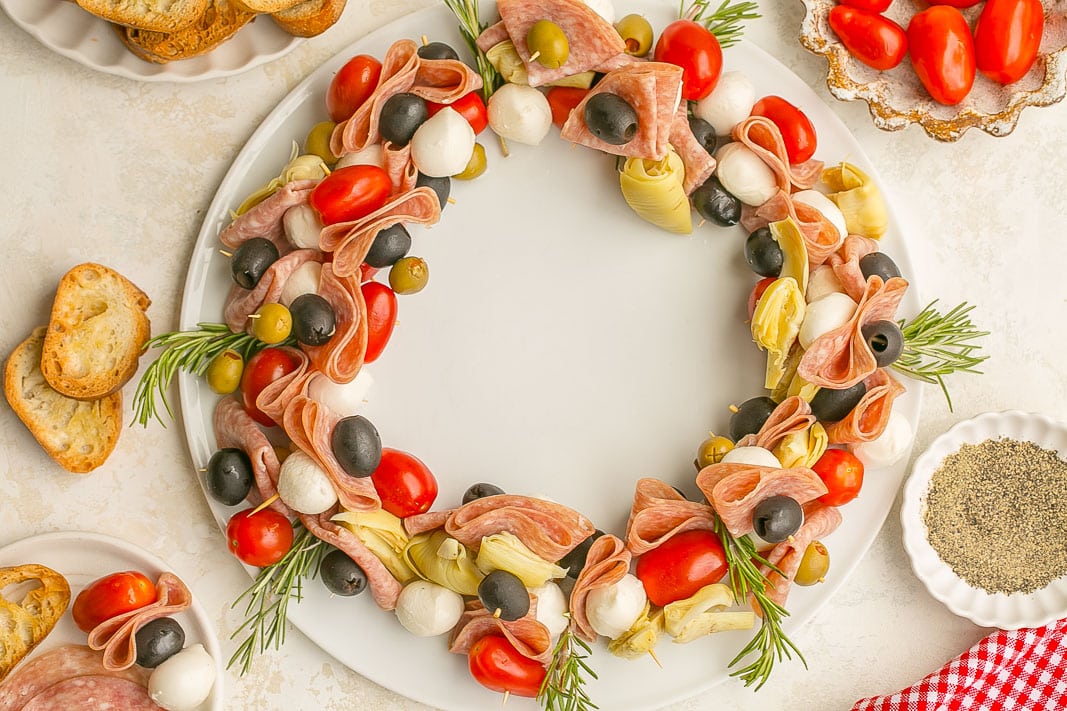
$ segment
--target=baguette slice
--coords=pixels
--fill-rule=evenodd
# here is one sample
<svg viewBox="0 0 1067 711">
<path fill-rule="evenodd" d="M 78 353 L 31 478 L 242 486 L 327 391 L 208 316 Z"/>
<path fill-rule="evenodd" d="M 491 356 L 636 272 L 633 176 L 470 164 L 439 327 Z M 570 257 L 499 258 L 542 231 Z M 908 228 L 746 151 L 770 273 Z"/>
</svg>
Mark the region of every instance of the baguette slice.
<svg viewBox="0 0 1067 711">
<path fill-rule="evenodd" d="M 69 605 L 71 595 L 68 582 L 62 575 L 47 567 L 35 563 L 17 566 L 0 568 L 0 681 L 50 633 Z M 28 591 L 18 600 L 9 600 L 3 596 L 4 588 L 29 581 L 35 581 L 40 584 Z"/>
<path fill-rule="evenodd" d="M 249 12 L 266 14 L 278 12 L 286 10 L 301 2 L 303 0 L 235 0 L 236 4 Z"/>
<path fill-rule="evenodd" d="M 122 423 L 122 404 L 121 393 L 115 393 L 94 401 L 75 400 L 60 394 L 50 387 L 41 373 L 39 366 L 46 328 L 39 327 L 13 351 L 6 363 L 4 373 L 4 393 L 11 407 L 50 456 L 66 470 L 76 473 L 86 473 L 101 465 L 113 450 L 118 439 Z"/>
<path fill-rule="evenodd" d="M 113 23 L 152 31 L 171 32 L 179 30 L 191 25 L 202 15 L 210 0 L 76 0 L 78 5 L 89 12 Z"/>
<path fill-rule="evenodd" d="M 290 34 L 301 37 L 312 37 L 320 34 L 335 24 L 340 17 L 345 7 L 347 0 L 305 0 L 286 10 L 271 14 L 272 19 L 284 30 Z"/>
<path fill-rule="evenodd" d="M 150 301 L 144 293 L 119 273 L 102 265 L 87 263 L 73 268 L 63 277 L 58 285 L 41 357 L 41 370 L 49 385 L 60 393 L 73 398 L 91 400 L 116 392 L 136 373 L 139 358 L 150 335 L 150 325 L 146 312 Z"/>
<path fill-rule="evenodd" d="M 228 0 L 210 0 L 207 9 L 194 24 L 176 32 L 154 32 L 131 28 L 118 28 L 121 39 L 134 54 L 147 61 L 162 63 L 183 59 L 207 53 L 229 39 L 256 16 L 250 12 Z"/>
</svg>

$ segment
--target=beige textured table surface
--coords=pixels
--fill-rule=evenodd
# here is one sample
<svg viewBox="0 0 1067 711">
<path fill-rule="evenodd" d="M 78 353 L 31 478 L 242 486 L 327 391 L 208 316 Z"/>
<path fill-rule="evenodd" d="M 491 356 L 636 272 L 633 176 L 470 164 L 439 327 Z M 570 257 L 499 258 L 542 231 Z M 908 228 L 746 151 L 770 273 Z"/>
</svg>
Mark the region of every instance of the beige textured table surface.
<svg viewBox="0 0 1067 711">
<path fill-rule="evenodd" d="M 52 289 L 61 274 L 76 263 L 100 259 L 125 273 L 150 293 L 154 332 L 174 329 L 189 252 L 207 206 L 235 153 L 266 114 L 307 72 L 373 28 L 427 4 L 429 0 L 352 0 L 344 18 L 332 31 L 273 63 L 234 77 L 184 85 L 139 83 L 90 70 L 49 51 L 0 14 L 0 152 L 2 159 L 0 301 L 4 306 L 0 352 L 6 354 L 35 326 L 46 321 Z M 766 18 L 750 27 L 748 36 L 814 86 L 862 143 L 883 177 L 884 187 L 910 230 L 906 236 L 923 298 L 976 303 L 975 318 L 988 330 L 986 375 L 952 380 L 955 412 L 950 412 L 936 388 L 926 387 L 916 452 L 957 420 L 986 410 L 1019 409 L 1066 419 L 1067 287 L 1064 276 L 1067 175 L 1067 105 L 1027 110 L 1013 136 L 996 140 L 973 130 L 955 145 L 934 144 L 917 128 L 890 134 L 874 129 L 863 105 L 835 102 L 822 85 L 823 61 L 802 51 L 795 39 L 801 16 L 800 3 L 764 3 Z M 234 648 L 228 637 L 238 620 L 228 606 L 249 580 L 226 549 L 192 477 L 180 425 L 125 431 L 109 463 L 88 477 L 68 475 L 44 455 L 8 407 L 0 408 L 0 546 L 45 531 L 81 528 L 133 540 L 171 562 L 185 577 L 216 623 L 225 654 Z M 902 548 L 898 501 L 871 550 L 845 585 L 797 636 L 810 665 L 784 664 L 758 696 L 731 681 L 671 709 L 753 708 L 846 709 L 858 696 L 888 692 L 911 683 L 978 640 L 986 632 L 940 606 L 913 575 Z M 263 655 L 247 676 L 226 675 L 227 709 L 422 709 L 340 665 L 293 629 L 282 653 Z"/>
</svg>

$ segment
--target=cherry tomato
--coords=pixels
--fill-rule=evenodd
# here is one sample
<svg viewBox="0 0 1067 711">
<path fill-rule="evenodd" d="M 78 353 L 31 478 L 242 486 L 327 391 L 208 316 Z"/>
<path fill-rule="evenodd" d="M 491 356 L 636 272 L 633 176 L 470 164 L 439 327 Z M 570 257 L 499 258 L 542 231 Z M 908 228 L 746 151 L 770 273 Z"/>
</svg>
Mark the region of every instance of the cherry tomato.
<svg viewBox="0 0 1067 711">
<path fill-rule="evenodd" d="M 1044 21 L 1044 9 L 1040 0 L 987 0 L 975 26 L 974 39 L 977 70 L 990 79 L 1002 84 L 1010 84 L 1025 76 L 1035 61 L 1042 38 Z"/>
<path fill-rule="evenodd" d="M 750 293 L 747 310 L 749 321 L 753 317 L 754 311 L 759 300 L 768 287 L 776 280 L 776 277 L 766 277 L 757 282 Z"/>
<path fill-rule="evenodd" d="M 332 121 L 338 124 L 350 117 L 366 100 L 375 90 L 379 81 L 382 67 L 377 59 L 368 55 L 357 55 L 348 61 L 333 78 L 326 94 L 326 107 Z"/>
<path fill-rule="evenodd" d="M 779 96 L 770 95 L 756 102 L 751 111 L 751 115 L 767 117 L 778 127 L 784 142 L 789 162 L 793 164 L 802 163 L 811 158 L 816 150 L 817 140 L 815 129 L 809 118 L 797 107 Z M 769 149 L 773 147 L 763 146 Z"/>
<path fill-rule="evenodd" d="M 242 375 L 240 389 L 245 410 L 255 421 L 268 427 L 275 426 L 275 422 L 257 407 L 256 402 L 259 395 L 266 386 L 278 379 L 296 370 L 300 364 L 299 358 L 291 352 L 280 348 L 265 348 L 250 358 L 246 364 Z"/>
<path fill-rule="evenodd" d="M 892 3 L 892 0 L 840 0 L 840 4 L 846 6 L 876 13 L 881 13 L 887 10 Z"/>
<path fill-rule="evenodd" d="M 379 465 L 370 476 L 385 510 L 401 518 L 427 511 L 436 499 L 438 488 L 436 480 L 431 472 L 422 461 L 410 454 L 396 449 L 383 448 Z"/>
<path fill-rule="evenodd" d="M 476 135 L 481 133 L 488 125 L 488 119 L 486 106 L 478 91 L 473 91 L 448 104 L 443 104 L 431 102 L 426 102 L 430 118 L 446 106 L 450 106 L 467 120 Z"/>
<path fill-rule="evenodd" d="M 253 514 L 254 509 L 247 509 L 234 514 L 228 522 L 226 533 L 228 547 L 231 553 L 244 563 L 256 567 L 263 567 L 279 561 L 292 547 L 293 539 L 293 528 L 290 522 L 285 516 L 270 508 L 266 508 Z"/>
<path fill-rule="evenodd" d="M 930 7 L 912 17 L 907 30 L 910 57 L 916 74 L 934 100 L 946 105 L 957 105 L 969 92 L 973 84 L 976 70 L 974 43 L 966 20 L 956 8 L 941 5 Z"/>
<path fill-rule="evenodd" d="M 546 97 L 550 107 L 553 124 L 560 127 L 565 123 L 571 112 L 588 94 L 588 90 L 575 87 L 552 87 L 547 93 Z"/>
<path fill-rule="evenodd" d="M 674 21 L 664 28 L 655 46 L 654 55 L 655 61 L 672 63 L 683 68 L 682 81 L 683 85 L 682 94 L 684 99 L 693 101 L 701 99 L 711 93 L 717 83 L 722 70 L 723 59 L 721 47 L 713 34 L 705 27 L 693 21 L 683 19 Z"/>
<path fill-rule="evenodd" d="M 728 570 L 724 550 L 717 535 L 710 531 L 702 530 L 693 530 L 676 534 L 657 547 L 645 553 L 638 559 L 635 574 L 642 582 L 649 600 L 656 605 L 663 606 L 675 601 L 689 598 L 703 587 L 720 581 Z"/>
<path fill-rule="evenodd" d="M 929 0 L 928 5 L 943 5 L 958 8 L 968 8 L 978 4 L 981 0 Z"/>
<path fill-rule="evenodd" d="M 903 59 L 907 52 L 907 37 L 904 29 L 891 20 L 876 13 L 842 5 L 838 5 L 831 9 L 828 16 L 829 25 L 854 58 L 877 70 L 887 70 L 896 67 Z"/>
<path fill-rule="evenodd" d="M 864 467 L 862 462 L 849 451 L 842 449 L 828 449 L 814 465 L 813 469 L 827 486 L 829 492 L 818 498 L 822 502 L 831 506 L 840 506 L 854 499 L 859 494 L 863 480 Z"/>
<path fill-rule="evenodd" d="M 359 219 L 375 211 L 384 205 L 392 191 L 392 182 L 385 170 L 376 165 L 359 164 L 338 169 L 322 180 L 312 191 L 309 197 L 309 203 L 319 215 L 324 225 L 332 224 Z"/>
<path fill-rule="evenodd" d="M 360 266 L 360 284 L 371 281 L 380 269 L 371 266 L 364 262 Z"/>
<path fill-rule="evenodd" d="M 366 306 L 368 333 L 368 340 L 367 347 L 364 357 L 364 362 L 372 362 L 378 358 L 388 342 L 396 322 L 398 306 L 395 292 L 388 285 L 375 281 L 366 281 L 361 286 L 361 290 Z"/>
<path fill-rule="evenodd" d="M 156 601 L 157 593 L 154 583 L 142 573 L 135 571 L 124 571 L 105 576 L 91 583 L 77 595 L 72 608 L 72 616 L 77 627 L 87 633 L 103 622 L 124 613 L 144 607 Z"/>
<path fill-rule="evenodd" d="M 476 641 L 470 648 L 468 654 L 468 663 L 470 672 L 473 678 L 488 689 L 502 693 L 509 692 L 513 695 L 532 698 L 536 697 L 545 677 L 546 669 L 541 663 L 523 656 L 502 634 L 489 634 Z"/>
</svg>

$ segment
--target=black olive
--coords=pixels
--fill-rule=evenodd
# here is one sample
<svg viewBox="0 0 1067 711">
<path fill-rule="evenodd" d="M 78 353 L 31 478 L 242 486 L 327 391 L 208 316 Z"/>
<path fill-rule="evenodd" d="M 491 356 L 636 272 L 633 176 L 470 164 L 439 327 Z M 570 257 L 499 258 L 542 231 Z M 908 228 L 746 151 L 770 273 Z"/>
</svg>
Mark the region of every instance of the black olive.
<svg viewBox="0 0 1067 711">
<path fill-rule="evenodd" d="M 205 480 L 209 494 L 216 500 L 228 506 L 237 505 L 246 499 L 254 481 L 252 467 L 249 457 L 243 450 L 236 448 L 223 448 L 214 453 L 208 463 Z"/>
<path fill-rule="evenodd" d="M 319 574 L 326 588 L 335 595 L 348 597 L 359 594 L 367 587 L 368 579 L 363 569 L 341 550 L 335 549 L 325 555 L 320 562 Z"/>
<path fill-rule="evenodd" d="M 778 404 L 768 396 L 759 396 L 747 400 L 739 406 L 737 411 L 732 414 L 729 423 L 730 436 L 735 442 L 746 435 L 758 432 Z"/>
<path fill-rule="evenodd" d="M 244 289 L 253 289 L 266 271 L 280 257 L 277 247 L 268 239 L 258 237 L 247 240 L 235 249 L 231 258 L 231 271 L 234 281 Z"/>
<path fill-rule="evenodd" d="M 714 155 L 718 144 L 718 139 L 714 127 L 707 121 L 703 119 L 694 117 L 690 117 L 688 120 L 691 132 L 699 144 L 706 150 L 709 155 Z"/>
<path fill-rule="evenodd" d="M 595 540 L 604 535 L 603 531 L 596 529 L 592 535 L 585 539 L 563 557 L 557 564 L 561 567 L 567 569 L 567 577 L 576 578 L 585 565 L 587 560 L 588 553 Z"/>
<path fill-rule="evenodd" d="M 185 643 L 185 634 L 180 624 L 173 619 L 168 617 L 153 620 L 147 623 L 135 633 L 136 663 L 145 668 L 155 668 L 181 650 Z"/>
<path fill-rule="evenodd" d="M 764 277 L 779 277 L 784 263 L 784 254 L 780 245 L 773 235 L 769 227 L 765 226 L 754 231 L 748 236 L 745 246 L 745 257 L 751 269 L 756 273 Z"/>
<path fill-rule="evenodd" d="M 854 408 L 866 393 L 866 385 L 861 381 L 852 387 L 841 389 L 820 388 L 810 403 L 812 412 L 818 420 L 827 423 L 837 422 L 847 416 Z"/>
<path fill-rule="evenodd" d="M 459 55 L 451 46 L 443 42 L 435 41 L 418 47 L 417 54 L 421 59 L 431 59 L 435 60 L 446 59 L 459 60 Z"/>
<path fill-rule="evenodd" d="M 740 220 L 742 208 L 742 202 L 726 190 L 716 176 L 712 176 L 693 192 L 691 197 L 694 208 L 704 218 L 722 226 L 729 226 L 736 225 Z"/>
<path fill-rule="evenodd" d="M 464 493 L 462 497 L 462 503 L 466 504 L 478 499 L 490 496 L 499 495 L 506 493 L 503 489 L 495 485 L 487 483 L 476 483 L 468 488 Z"/>
<path fill-rule="evenodd" d="M 859 260 L 859 266 L 862 274 L 865 280 L 869 279 L 871 275 L 877 275 L 881 277 L 883 281 L 887 281 L 893 277 L 900 277 L 901 273 L 898 267 L 892 259 L 884 253 L 876 251 L 866 255 Z"/>
<path fill-rule="evenodd" d="M 521 580 L 513 573 L 503 570 L 495 570 L 486 575 L 478 586 L 478 596 L 484 607 L 495 616 L 505 621 L 512 621 L 522 618 L 530 611 L 530 595 Z"/>
<path fill-rule="evenodd" d="M 587 127 L 594 136 L 607 143 L 614 145 L 624 145 L 633 139 L 638 129 L 638 115 L 632 106 L 618 95 L 608 92 L 602 92 L 591 97 L 586 103 L 584 110 L 584 117 Z"/>
<path fill-rule="evenodd" d="M 411 93 L 400 93 L 392 96 L 384 102 L 381 109 L 379 121 L 379 132 L 383 138 L 398 146 L 406 146 L 420 125 L 427 120 L 429 115 L 425 100 Z"/>
<path fill-rule="evenodd" d="M 376 235 L 369 250 L 363 260 L 370 266 L 376 268 L 382 268 L 390 266 L 408 253 L 411 245 L 411 238 L 403 223 L 397 223 L 379 231 Z"/>
<path fill-rule="evenodd" d="M 299 296 L 292 301 L 289 308 L 292 320 L 292 334 L 300 343 L 310 346 L 320 346 L 328 342 L 335 332 L 336 328 L 336 315 L 334 309 L 326 299 L 316 294 L 306 293 Z"/>
<path fill-rule="evenodd" d="M 797 532 L 803 521 L 803 510 L 799 503 L 793 498 L 782 495 L 776 495 L 761 501 L 753 510 L 752 522 L 755 533 L 761 538 L 770 543 L 778 543 L 784 541 Z"/>
<path fill-rule="evenodd" d="M 417 177 L 416 182 L 416 187 L 429 187 L 434 190 L 437 196 L 441 211 L 446 207 L 448 198 L 450 194 L 451 179 L 447 176 L 443 177 L 431 177 L 425 175 L 420 172 Z"/>
<path fill-rule="evenodd" d="M 898 324 L 889 320 L 878 320 L 863 326 L 861 332 L 864 338 L 874 355 L 878 367 L 887 367 L 896 361 L 901 354 L 904 346 L 904 337 Z"/>
<path fill-rule="evenodd" d="M 373 424 L 366 418 L 360 415 L 353 415 L 339 420 L 335 426 L 331 438 L 331 445 L 334 456 L 347 474 L 356 477 L 368 477 L 375 471 L 380 463 L 382 450 L 380 436 Z"/>
</svg>

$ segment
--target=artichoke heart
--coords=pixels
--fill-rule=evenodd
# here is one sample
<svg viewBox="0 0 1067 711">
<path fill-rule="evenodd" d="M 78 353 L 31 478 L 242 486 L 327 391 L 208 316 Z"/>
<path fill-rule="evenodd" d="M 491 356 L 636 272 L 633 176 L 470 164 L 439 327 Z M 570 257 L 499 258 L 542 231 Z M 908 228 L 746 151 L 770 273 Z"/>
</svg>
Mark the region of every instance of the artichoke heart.
<svg viewBox="0 0 1067 711">
<path fill-rule="evenodd" d="M 515 536 L 509 532 L 502 532 L 482 538 L 475 564 L 486 574 L 494 570 L 505 570 L 517 576 L 527 588 L 534 588 L 543 585 L 550 579 L 560 579 L 565 577 L 566 570 L 539 557 Z"/>
<path fill-rule="evenodd" d="M 619 637 L 608 644 L 608 650 L 615 656 L 628 659 L 636 659 L 650 653 L 655 647 L 664 628 L 664 618 L 662 610 L 657 609 L 650 614 L 651 607 L 647 601 L 644 610 L 631 627 Z"/>
<path fill-rule="evenodd" d="M 661 161 L 630 157 L 626 160 L 620 173 L 620 187 L 626 201 L 641 218 L 667 231 L 679 234 L 688 234 L 692 232 L 692 216 L 690 204 L 683 187 L 685 169 L 681 159 L 672 147 Z"/>
<path fill-rule="evenodd" d="M 289 161 L 278 176 L 272 179 L 265 185 L 248 196 L 233 213 L 233 217 L 240 216 L 281 189 L 289 182 L 308 179 L 321 180 L 329 174 L 330 170 L 320 156 L 308 154 L 300 155 L 298 145 L 294 142 Z"/>
<path fill-rule="evenodd" d="M 476 566 L 467 549 L 443 530 L 439 529 L 419 534 L 412 538 L 403 551 L 404 560 L 417 576 L 463 595 L 477 595 L 478 587 L 484 575 Z"/>
<path fill-rule="evenodd" d="M 802 295 L 806 293 L 809 275 L 809 265 L 806 244 L 803 234 L 795 221 L 788 216 L 786 219 L 768 224 L 773 237 L 779 244 L 783 253 L 783 264 L 779 277 L 791 277 L 795 279 Z"/>
<path fill-rule="evenodd" d="M 490 63 L 507 82 L 523 85 L 529 85 L 526 67 L 512 41 L 504 40 L 490 48 L 485 54 Z M 595 77 L 595 71 L 586 71 L 559 79 L 548 84 L 550 86 L 559 86 L 589 89 Z"/>
<path fill-rule="evenodd" d="M 778 443 L 773 452 L 779 460 L 783 468 L 803 467 L 811 468 L 826 451 L 828 444 L 828 435 L 822 423 L 816 422 L 803 431 L 789 433 Z"/>
<path fill-rule="evenodd" d="M 879 189 L 872 179 L 857 167 L 843 161 L 840 165 L 824 170 L 822 179 L 832 192 L 828 196 L 838 207 L 844 216 L 847 230 L 850 234 L 857 234 L 878 240 L 885 234 L 888 226 L 888 215 L 885 203 Z"/>
<path fill-rule="evenodd" d="M 772 282 L 758 301 L 751 322 L 751 331 L 753 339 L 760 348 L 767 350 L 767 363 L 764 388 L 774 390 L 787 374 L 787 361 L 792 347 L 797 340 L 806 310 L 806 304 L 802 289 L 793 277 L 787 275 Z"/>
<path fill-rule="evenodd" d="M 404 559 L 403 553 L 409 539 L 403 527 L 401 519 L 383 509 L 374 511 L 362 512 L 344 510 L 330 519 L 337 522 L 354 533 L 365 546 L 380 559 L 383 564 L 400 583 L 405 584 L 417 577 Z"/>
<path fill-rule="evenodd" d="M 689 598 L 670 603 L 664 608 L 665 629 L 674 639 L 674 643 L 687 643 L 711 633 L 736 629 L 750 629 L 755 623 L 755 614 L 751 611 L 725 612 L 726 609 L 734 604 L 734 598 L 730 587 L 721 583 L 715 583 L 702 588 L 695 594 Z"/>
</svg>

